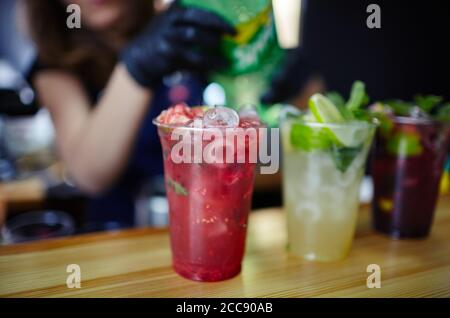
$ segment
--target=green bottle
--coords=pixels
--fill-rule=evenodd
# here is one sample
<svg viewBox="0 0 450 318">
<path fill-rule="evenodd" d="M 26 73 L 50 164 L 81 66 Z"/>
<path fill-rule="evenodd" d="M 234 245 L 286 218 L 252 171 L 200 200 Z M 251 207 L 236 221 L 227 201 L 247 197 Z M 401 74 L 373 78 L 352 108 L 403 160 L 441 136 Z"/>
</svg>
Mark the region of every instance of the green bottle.
<svg viewBox="0 0 450 318">
<path fill-rule="evenodd" d="M 183 5 L 202 8 L 219 14 L 237 29 L 237 35 L 233 37 L 225 36 L 222 42 L 222 51 L 225 57 L 229 59 L 231 65 L 225 70 L 212 74 L 210 80 L 221 85 L 225 92 L 227 106 L 235 108 L 247 104 L 257 105 L 261 118 L 271 125 L 277 121 L 277 112 L 265 105 L 260 105 L 260 98 L 270 83 L 272 75 L 284 57 L 284 51 L 278 45 L 272 9 L 271 0 L 181 0 Z"/>
</svg>

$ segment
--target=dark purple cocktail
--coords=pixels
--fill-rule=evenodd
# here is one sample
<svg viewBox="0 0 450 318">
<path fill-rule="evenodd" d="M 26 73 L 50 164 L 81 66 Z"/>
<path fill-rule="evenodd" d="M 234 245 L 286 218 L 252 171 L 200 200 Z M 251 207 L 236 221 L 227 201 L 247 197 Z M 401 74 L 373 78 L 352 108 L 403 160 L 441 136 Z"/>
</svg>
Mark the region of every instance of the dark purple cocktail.
<svg viewBox="0 0 450 318">
<path fill-rule="evenodd" d="M 375 190 L 373 204 L 374 226 L 376 230 L 386 233 L 395 238 L 416 238 L 428 236 L 430 230 L 438 194 L 440 177 L 442 173 L 448 149 L 450 131 L 449 125 L 428 119 L 416 119 L 408 117 L 396 117 L 391 120 L 391 125 L 388 130 L 380 129 L 376 136 L 373 167 L 374 186 Z"/>
</svg>

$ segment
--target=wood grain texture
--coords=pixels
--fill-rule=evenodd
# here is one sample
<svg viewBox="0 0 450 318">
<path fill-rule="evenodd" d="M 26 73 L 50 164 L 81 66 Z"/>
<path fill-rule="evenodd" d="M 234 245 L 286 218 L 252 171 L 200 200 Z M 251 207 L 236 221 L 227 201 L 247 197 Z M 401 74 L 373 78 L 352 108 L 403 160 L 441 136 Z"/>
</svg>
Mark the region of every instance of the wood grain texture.
<svg viewBox="0 0 450 318">
<path fill-rule="evenodd" d="M 288 254 L 285 249 L 286 237 L 284 214 L 278 208 L 262 210 L 251 215 L 246 253 L 242 273 L 233 279 L 217 283 L 203 283 L 193 282 L 180 277 L 173 272 L 170 265 L 171 259 L 167 229 L 141 229 L 99 234 L 92 234 L 0 248 L 0 296 L 5 297 L 450 297 L 450 197 L 445 197 L 440 200 L 431 236 L 427 239 L 395 241 L 371 231 L 369 208 L 364 206 L 361 210 L 356 238 L 348 259 L 332 263 L 316 263 L 304 261 Z M 72 263 L 80 265 L 82 272 L 81 289 L 68 289 L 65 284 L 67 275 L 66 266 Z M 373 263 L 380 265 L 382 282 L 381 289 L 370 289 L 366 288 L 366 266 Z"/>
</svg>

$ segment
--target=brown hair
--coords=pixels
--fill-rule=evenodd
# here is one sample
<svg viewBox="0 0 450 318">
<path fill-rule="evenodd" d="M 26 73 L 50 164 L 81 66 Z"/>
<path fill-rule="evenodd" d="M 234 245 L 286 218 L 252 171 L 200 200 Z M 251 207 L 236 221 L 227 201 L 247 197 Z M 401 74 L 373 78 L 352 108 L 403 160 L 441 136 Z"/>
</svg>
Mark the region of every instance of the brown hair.
<svg viewBox="0 0 450 318">
<path fill-rule="evenodd" d="M 111 73 L 117 58 L 117 50 L 100 39 L 96 33 L 86 27 L 70 29 L 66 26 L 67 13 L 63 2 L 59 0 L 25 0 L 30 35 L 37 46 L 39 63 L 46 67 L 62 69 L 72 72 L 83 81 L 99 87 L 104 86 Z M 130 39 L 146 25 L 154 14 L 153 0 L 126 0 L 130 2 L 128 11 L 120 22 L 120 36 L 125 40 Z"/>
</svg>

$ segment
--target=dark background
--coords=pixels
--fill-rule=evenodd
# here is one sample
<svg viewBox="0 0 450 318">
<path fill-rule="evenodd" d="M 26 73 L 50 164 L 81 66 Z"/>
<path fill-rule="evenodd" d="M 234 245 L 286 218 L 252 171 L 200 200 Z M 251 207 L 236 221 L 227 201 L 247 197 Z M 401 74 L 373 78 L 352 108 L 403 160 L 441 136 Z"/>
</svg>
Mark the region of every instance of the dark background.
<svg viewBox="0 0 450 318">
<path fill-rule="evenodd" d="M 449 75 L 450 71 L 450 10 L 448 1 L 406 1 L 402 0 L 388 1 L 367 1 L 355 0 L 339 1 L 313 0 L 307 2 L 307 12 L 305 20 L 304 47 L 312 63 L 316 65 L 326 82 L 328 89 L 335 90 L 345 94 L 355 79 L 365 81 L 371 100 L 391 98 L 411 99 L 414 94 L 428 94 L 443 95 L 447 101 L 450 97 Z M 365 10 L 370 3 L 378 4 L 381 8 L 381 29 L 368 29 L 365 21 L 369 15 Z"/>
</svg>

